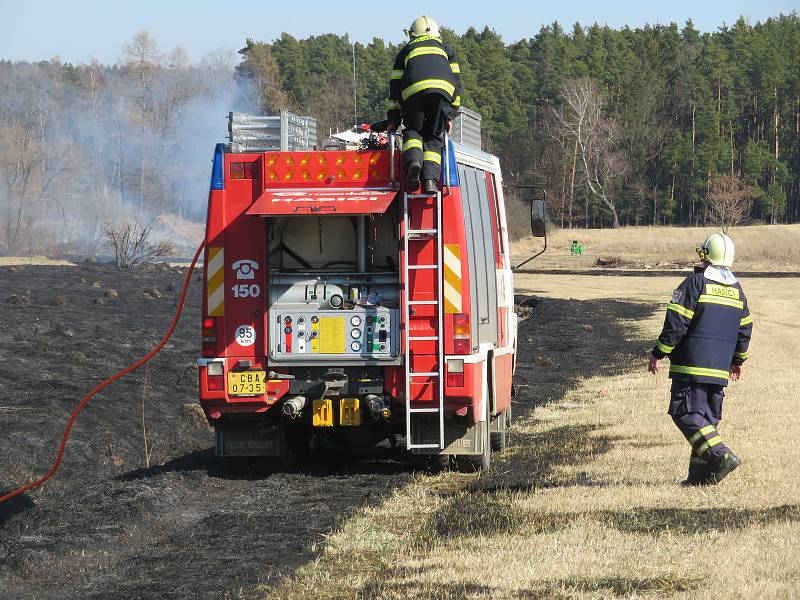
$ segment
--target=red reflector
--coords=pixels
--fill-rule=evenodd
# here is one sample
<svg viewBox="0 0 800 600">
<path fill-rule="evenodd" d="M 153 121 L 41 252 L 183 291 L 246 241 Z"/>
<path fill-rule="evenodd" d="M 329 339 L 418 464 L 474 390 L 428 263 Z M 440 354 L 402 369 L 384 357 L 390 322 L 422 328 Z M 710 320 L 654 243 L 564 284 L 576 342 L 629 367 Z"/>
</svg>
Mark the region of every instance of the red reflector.
<svg viewBox="0 0 800 600">
<path fill-rule="evenodd" d="M 245 178 L 252 179 L 256 179 L 259 177 L 258 170 L 258 162 L 251 162 L 249 163 L 245 163 L 244 170 L 245 174 Z"/>
<path fill-rule="evenodd" d="M 258 163 L 254 162 L 239 162 L 230 164 L 230 179 L 254 179 L 258 178 L 258 171 L 257 169 Z"/>
<path fill-rule="evenodd" d="M 202 320 L 202 328 L 205 329 L 214 329 L 215 325 L 215 322 L 213 318 L 208 317 Z"/>
<path fill-rule="evenodd" d="M 207 387 L 209 391 L 222 391 L 224 388 L 224 379 L 222 375 L 215 376 L 207 376 Z"/>
<path fill-rule="evenodd" d="M 448 373 L 446 379 L 446 385 L 449 387 L 458 387 L 460 388 L 464 386 L 464 372 L 460 373 Z"/>
<path fill-rule="evenodd" d="M 454 354 L 467 354 L 471 353 L 471 341 L 467 338 L 461 338 L 459 339 L 454 339 Z"/>
<path fill-rule="evenodd" d="M 202 344 L 202 357 L 213 357 L 216 352 L 216 342 L 208 342 L 204 341 Z"/>
</svg>

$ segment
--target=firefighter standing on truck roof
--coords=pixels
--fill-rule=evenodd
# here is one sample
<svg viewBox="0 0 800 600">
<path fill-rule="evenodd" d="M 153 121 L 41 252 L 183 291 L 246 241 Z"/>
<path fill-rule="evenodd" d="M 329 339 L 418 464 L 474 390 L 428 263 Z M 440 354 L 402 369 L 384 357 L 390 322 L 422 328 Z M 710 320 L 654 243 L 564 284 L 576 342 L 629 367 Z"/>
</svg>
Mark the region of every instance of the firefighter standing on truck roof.
<svg viewBox="0 0 800 600">
<path fill-rule="evenodd" d="M 411 39 L 396 56 L 390 82 L 389 102 L 387 115 L 390 131 L 404 123 L 402 152 L 406 175 L 407 191 L 413 192 L 418 188 L 421 171 L 424 193 L 432 193 L 437 190 L 441 169 L 441 158 L 445 131 L 449 131 L 450 124 L 461 104 L 461 90 L 460 69 L 452 49 L 441 39 L 438 25 L 431 17 L 423 16 L 416 19 L 406 32 Z"/>
<path fill-rule="evenodd" d="M 724 390 L 729 377 L 736 382 L 741 376 L 741 365 L 747 358 L 752 329 L 752 320 L 744 292 L 731 270 L 734 258 L 734 242 L 722 232 L 708 237 L 697 250 L 703 264 L 680 284 L 673 294 L 667 309 L 663 329 L 651 353 L 649 372 L 658 373 L 659 360 L 666 356 L 670 358 L 671 398 L 668 413 L 692 446 L 688 476 L 683 485 L 716 484 L 742 463 L 721 439 L 716 427 L 721 418 Z"/>
</svg>

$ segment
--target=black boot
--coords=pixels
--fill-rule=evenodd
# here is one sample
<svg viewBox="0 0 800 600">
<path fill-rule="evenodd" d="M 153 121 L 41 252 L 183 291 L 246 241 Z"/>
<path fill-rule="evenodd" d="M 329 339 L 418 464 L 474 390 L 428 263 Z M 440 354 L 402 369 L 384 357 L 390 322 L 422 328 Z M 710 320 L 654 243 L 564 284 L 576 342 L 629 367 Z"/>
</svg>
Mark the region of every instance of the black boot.
<svg viewBox="0 0 800 600">
<path fill-rule="evenodd" d="M 687 479 L 680 483 L 684 486 L 690 486 L 707 485 L 713 483 L 710 479 L 712 472 L 712 467 L 708 459 L 704 459 L 693 454 L 690 459 L 688 474 Z"/>
<path fill-rule="evenodd" d="M 419 177 L 422 165 L 419 160 L 411 160 L 406 167 L 406 192 L 413 193 L 419 186 Z"/>
<path fill-rule="evenodd" d="M 435 180 L 431 179 L 425 179 L 423 182 L 423 193 L 432 194 L 436 193 L 438 188 L 438 184 Z"/>
<path fill-rule="evenodd" d="M 734 470 L 741 464 L 741 460 L 732 452 L 729 451 L 723 455 L 717 464 L 712 468 L 711 479 L 713 483 L 718 483 Z"/>
</svg>

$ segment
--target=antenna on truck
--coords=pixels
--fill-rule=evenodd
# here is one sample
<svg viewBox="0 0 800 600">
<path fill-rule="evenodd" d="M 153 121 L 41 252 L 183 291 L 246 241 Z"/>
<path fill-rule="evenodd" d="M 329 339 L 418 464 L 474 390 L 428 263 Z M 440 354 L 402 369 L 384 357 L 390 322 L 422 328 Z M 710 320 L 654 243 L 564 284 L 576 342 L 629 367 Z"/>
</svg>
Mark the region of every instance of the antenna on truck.
<svg viewBox="0 0 800 600">
<path fill-rule="evenodd" d="M 353 75 L 353 93 L 354 115 L 354 126 L 358 126 L 357 111 L 357 86 L 356 69 L 355 46 L 355 41 L 352 44 L 352 53 Z"/>
</svg>

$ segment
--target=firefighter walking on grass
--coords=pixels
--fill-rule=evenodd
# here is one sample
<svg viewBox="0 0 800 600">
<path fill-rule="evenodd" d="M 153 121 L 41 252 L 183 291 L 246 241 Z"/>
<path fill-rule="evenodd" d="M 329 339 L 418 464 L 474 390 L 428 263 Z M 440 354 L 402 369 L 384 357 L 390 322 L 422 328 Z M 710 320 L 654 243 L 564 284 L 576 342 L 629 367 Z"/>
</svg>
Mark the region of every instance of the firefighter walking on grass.
<svg viewBox="0 0 800 600">
<path fill-rule="evenodd" d="M 449 131 L 451 122 L 460 107 L 461 97 L 460 69 L 452 49 L 441 39 L 438 25 L 431 17 L 423 16 L 415 20 L 406 32 L 410 39 L 396 56 L 391 77 L 387 117 L 390 132 L 404 123 L 402 153 L 406 176 L 406 190 L 413 193 L 418 187 L 421 172 L 424 193 L 432 193 L 437 190 L 441 169 L 441 158 L 445 132 Z"/>
<path fill-rule="evenodd" d="M 660 359 L 670 357 L 669 376 L 672 380 L 669 413 L 692 447 L 688 475 L 683 485 L 716 484 L 742 463 L 720 437 L 717 426 L 721 418 L 724 390 L 729 378 L 736 382 L 741 376 L 741 365 L 747 358 L 753 323 L 743 289 L 731 270 L 734 258 L 734 243 L 725 233 L 717 233 L 707 238 L 697 250 L 703 264 L 674 291 L 667 309 L 663 329 L 651 353 L 649 372 L 658 373 Z"/>
</svg>

